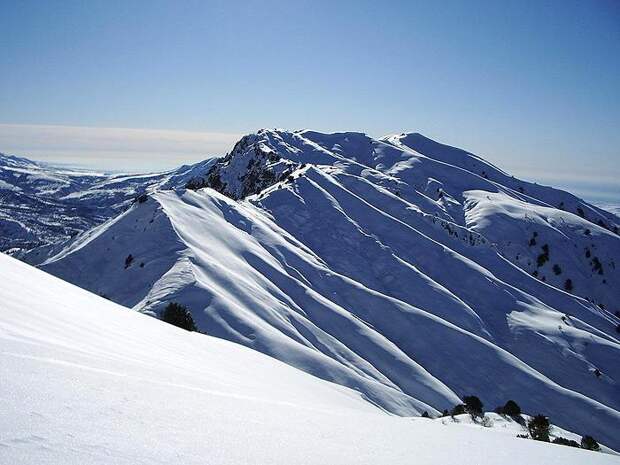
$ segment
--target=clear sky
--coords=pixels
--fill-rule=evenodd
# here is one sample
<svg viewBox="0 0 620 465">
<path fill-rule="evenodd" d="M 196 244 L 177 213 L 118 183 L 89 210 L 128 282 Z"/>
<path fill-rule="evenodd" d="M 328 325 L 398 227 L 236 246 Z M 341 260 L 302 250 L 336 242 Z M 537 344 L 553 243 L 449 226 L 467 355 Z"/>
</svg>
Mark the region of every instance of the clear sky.
<svg viewBox="0 0 620 465">
<path fill-rule="evenodd" d="M 26 156 L 118 168 L 159 169 L 225 152 L 239 135 L 265 127 L 330 131 L 355 130 L 378 136 L 388 133 L 416 131 L 440 141 L 467 149 L 511 171 L 531 177 L 588 177 L 616 184 L 620 178 L 620 0 L 504 1 L 500 0 L 438 1 L 168 1 L 147 0 L 29 1 L 0 0 L 0 150 Z"/>
</svg>

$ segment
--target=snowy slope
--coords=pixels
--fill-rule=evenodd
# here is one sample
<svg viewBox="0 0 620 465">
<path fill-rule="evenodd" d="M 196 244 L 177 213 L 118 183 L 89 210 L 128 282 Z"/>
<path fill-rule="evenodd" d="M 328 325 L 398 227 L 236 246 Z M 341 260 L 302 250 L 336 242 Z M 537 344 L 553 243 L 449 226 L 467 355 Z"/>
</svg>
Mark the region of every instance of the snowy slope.
<svg viewBox="0 0 620 465">
<path fill-rule="evenodd" d="M 613 311 L 620 310 L 617 303 L 620 296 L 620 269 L 616 268 L 620 252 L 619 229 L 620 219 L 612 213 L 587 203 L 567 192 L 516 179 L 473 154 L 435 142 L 419 134 L 386 137 L 385 140 L 404 150 L 413 150 L 416 166 L 408 170 L 409 160 L 392 168 L 413 187 L 422 188 L 434 177 L 441 180 L 437 187 L 448 200 L 456 200 L 456 205 L 446 206 L 445 211 L 450 214 L 450 219 L 484 235 L 505 258 L 542 281 L 585 298 L 596 304 Z M 547 260 L 540 266 L 537 260 L 546 244 L 550 249 Z M 441 166 L 441 176 L 435 175 Z"/>
<path fill-rule="evenodd" d="M 101 223 L 125 210 L 140 194 L 158 189 L 184 186 L 189 179 L 208 168 L 213 160 L 209 160 L 189 166 L 183 166 L 169 172 L 149 174 L 114 174 L 59 167 L 0 153 L 0 251 L 7 251 L 19 256 L 26 251 L 38 246 L 55 243 L 66 240 Z M 44 250 L 40 249 L 40 254 L 44 255 Z"/>
<path fill-rule="evenodd" d="M 282 464 L 349 463 L 354 464 L 399 463 L 440 464 L 504 464 L 543 463 L 548 464 L 619 463 L 617 456 L 515 438 L 516 429 L 500 418 L 494 418 L 497 428 L 481 428 L 464 418 L 432 420 L 391 416 L 365 402 L 359 393 L 318 379 L 261 354 L 223 340 L 187 332 L 123 308 L 4 255 L 0 255 L 0 298 L 4 303 L 0 316 L 0 397 L 4 413 L 0 418 L 0 464 L 108 464 L 199 463 L 226 464 L 249 463 Z M 567 438 L 571 433 L 555 429 Z"/>
<path fill-rule="evenodd" d="M 618 219 L 561 191 L 520 182 L 485 163 L 481 175 L 473 171 L 482 161 L 461 151 L 436 154 L 437 145 L 413 144 L 420 139 L 395 136 L 376 141 L 360 133 L 321 134 L 314 132 L 260 131 L 241 140 L 231 153 L 190 182 L 193 187 L 210 186 L 214 189 L 159 191 L 120 216 L 76 238 L 71 244 L 41 265 L 44 270 L 136 310 L 157 315 L 170 300 L 188 305 L 201 331 L 249 346 L 317 376 L 358 390 L 373 403 L 402 416 L 450 409 L 463 395 L 477 394 L 490 409 L 512 398 L 528 412 L 548 414 L 557 425 L 596 437 L 617 449 L 620 424 L 620 348 L 613 305 L 620 300 L 619 275 L 612 262 L 619 260 L 618 237 L 612 230 Z M 605 275 L 593 274 L 590 263 L 580 259 L 580 246 L 599 251 Z M 526 259 L 515 259 L 517 253 L 535 259 L 546 242 L 549 258 L 533 277 Z M 558 202 L 584 210 L 586 218 L 551 207 Z M 574 296 L 563 290 L 563 279 L 572 278 Z M 600 217 L 607 221 L 605 229 L 588 220 Z M 563 272 L 557 276 L 550 269 L 558 262 Z M 533 229 L 537 234 L 537 246 L 529 246 Z M 580 234 L 586 225 L 590 235 Z M 586 295 L 594 304 L 577 296 Z"/>
</svg>

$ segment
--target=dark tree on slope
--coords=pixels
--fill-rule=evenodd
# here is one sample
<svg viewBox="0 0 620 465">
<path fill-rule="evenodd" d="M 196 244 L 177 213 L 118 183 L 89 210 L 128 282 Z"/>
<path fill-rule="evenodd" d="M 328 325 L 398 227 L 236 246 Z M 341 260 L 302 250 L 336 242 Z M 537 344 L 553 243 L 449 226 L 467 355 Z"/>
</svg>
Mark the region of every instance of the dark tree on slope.
<svg viewBox="0 0 620 465">
<path fill-rule="evenodd" d="M 556 437 L 551 443 L 558 444 L 572 447 L 576 447 L 579 448 L 580 444 L 573 440 L 570 440 L 566 438 L 562 437 Z"/>
<path fill-rule="evenodd" d="M 516 402 L 512 400 L 508 400 L 501 410 L 502 410 L 503 414 L 508 416 L 515 417 L 521 415 L 521 411 L 520 407 Z"/>
<path fill-rule="evenodd" d="M 479 417 L 483 416 L 483 404 L 480 399 L 476 396 L 466 396 L 463 398 L 466 411 L 473 417 Z"/>
<path fill-rule="evenodd" d="M 589 450 L 597 451 L 601 449 L 598 443 L 592 436 L 587 435 L 582 437 L 581 442 L 581 448 Z"/>
<path fill-rule="evenodd" d="M 550 430 L 550 426 L 549 419 L 542 414 L 538 414 L 530 419 L 527 425 L 532 439 L 545 442 L 549 442 L 550 440 L 549 436 Z"/>
<path fill-rule="evenodd" d="M 564 288 L 567 292 L 571 292 L 573 289 L 573 284 L 571 279 L 567 279 L 564 284 Z"/>
<path fill-rule="evenodd" d="M 189 331 L 196 331 L 197 329 L 191 314 L 186 307 L 175 302 L 170 302 L 167 306 L 162 314 L 162 320 L 168 323 Z"/>
<path fill-rule="evenodd" d="M 458 404 L 452 409 L 450 413 L 452 417 L 463 414 L 467 412 L 466 407 L 464 404 Z"/>
</svg>

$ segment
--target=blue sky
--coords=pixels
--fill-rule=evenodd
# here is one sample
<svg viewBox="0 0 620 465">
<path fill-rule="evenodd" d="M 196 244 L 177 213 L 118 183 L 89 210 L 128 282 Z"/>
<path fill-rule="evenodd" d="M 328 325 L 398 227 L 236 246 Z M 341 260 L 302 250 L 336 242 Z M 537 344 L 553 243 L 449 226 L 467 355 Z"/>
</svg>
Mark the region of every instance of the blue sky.
<svg viewBox="0 0 620 465">
<path fill-rule="evenodd" d="M 216 1 L 14 1 L 0 0 L 0 150 L 37 158 L 122 168 L 158 169 L 224 152 L 239 135 L 262 127 L 307 128 L 326 131 L 355 130 L 378 136 L 388 133 L 416 131 L 440 141 L 468 149 L 509 170 L 534 178 L 544 176 L 591 178 L 613 183 L 620 179 L 620 3 L 616 1 L 464 1 L 418 2 L 274 1 L 252 2 Z"/>
</svg>

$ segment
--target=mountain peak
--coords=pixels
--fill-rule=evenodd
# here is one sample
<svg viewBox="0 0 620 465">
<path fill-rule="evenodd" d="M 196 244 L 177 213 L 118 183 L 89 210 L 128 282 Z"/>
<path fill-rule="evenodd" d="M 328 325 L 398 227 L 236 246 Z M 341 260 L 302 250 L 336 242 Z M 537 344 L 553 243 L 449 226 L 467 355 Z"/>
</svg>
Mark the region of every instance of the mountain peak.
<svg viewBox="0 0 620 465">
<path fill-rule="evenodd" d="M 262 130 L 241 139 L 227 156 L 154 178 L 103 178 L 84 191 L 70 191 L 70 197 L 92 206 L 89 199 L 116 196 L 125 209 L 107 222 L 58 246 L 60 250 L 33 250 L 45 270 L 132 308 L 157 316 L 169 301 L 186 305 L 200 331 L 251 347 L 321 378 L 353 388 L 384 409 L 400 415 L 437 414 L 458 404 L 462 395 L 476 394 L 485 405 L 493 407 L 514 399 L 527 412 L 543 412 L 557 424 L 619 447 L 614 433 L 620 423 L 618 344 L 616 306 L 620 298 L 620 239 L 617 234 L 618 218 L 567 193 L 514 178 L 467 152 L 412 135 L 378 140 L 358 132 L 324 134 L 313 131 Z M 26 174 L 18 187 L 27 190 L 35 182 Z M 127 195 L 129 186 L 141 194 L 136 202 Z M 51 190 L 39 177 L 35 185 Z"/>
</svg>

